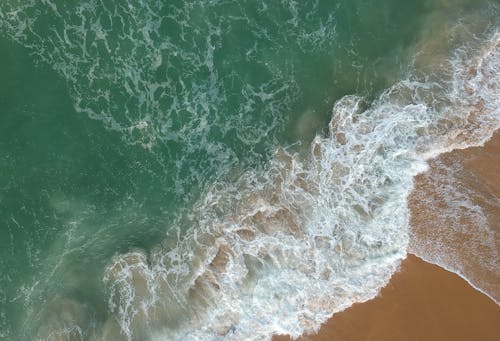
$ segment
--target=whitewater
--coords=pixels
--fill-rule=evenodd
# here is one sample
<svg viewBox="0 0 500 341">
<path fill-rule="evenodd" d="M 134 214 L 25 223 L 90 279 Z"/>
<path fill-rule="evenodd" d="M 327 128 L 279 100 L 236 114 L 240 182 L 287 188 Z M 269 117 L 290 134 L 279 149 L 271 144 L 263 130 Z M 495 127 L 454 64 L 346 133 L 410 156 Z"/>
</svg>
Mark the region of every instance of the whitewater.
<svg viewBox="0 0 500 341">
<path fill-rule="evenodd" d="M 51 276 L 64 269 L 64 262 L 57 259 L 49 276 L 22 290 L 27 308 L 22 324 L 26 334 L 37 340 L 270 340 L 272 335 L 285 334 L 295 337 L 316 331 L 330 317 L 355 303 L 370 300 L 386 285 L 408 252 L 411 234 L 409 220 L 408 197 L 413 189 L 414 177 L 428 169 L 427 161 L 449 151 L 483 145 L 500 126 L 500 35 L 495 19 L 478 24 L 481 12 L 462 18 L 458 24 L 440 23 L 443 27 L 423 33 L 407 52 L 411 62 L 400 78 L 372 98 L 356 94 L 345 95 L 334 103 L 327 126 L 314 133 L 311 140 L 278 145 L 274 136 L 270 157 L 255 167 L 237 167 L 237 153 L 218 141 L 210 140 L 212 126 L 230 129 L 232 123 L 213 113 L 232 95 L 219 87 L 219 76 L 213 62 L 215 48 L 208 37 L 203 42 L 208 48 L 202 58 L 165 42 L 160 48 L 183 54 L 183 60 L 203 76 L 202 85 L 189 88 L 179 75 L 177 85 L 148 82 L 148 69 L 128 63 L 126 57 L 93 64 L 71 38 L 54 29 L 54 41 L 46 45 L 27 39 L 38 35 L 19 23 L 25 12 L 0 11 L 6 33 L 14 41 L 32 50 L 42 63 L 48 63 L 66 81 L 76 111 L 102 124 L 108 130 L 118 134 L 126 144 L 151 153 L 162 143 L 177 143 L 181 151 L 168 156 L 183 155 L 180 164 L 190 155 L 209 155 L 207 164 L 179 167 L 175 176 L 188 175 L 189 181 L 197 181 L 205 175 L 203 168 L 222 167 L 189 203 L 189 209 L 180 210 L 170 222 L 162 237 L 151 248 L 133 246 L 106 259 L 99 279 L 103 289 L 99 297 L 107 314 L 95 314 L 90 304 L 70 295 L 53 295 L 33 302 L 29 300 L 55 283 Z M 273 112 L 289 110 L 292 96 L 297 93 L 295 79 L 289 83 L 278 72 L 262 87 L 243 86 L 245 101 L 237 110 L 244 117 L 259 103 Z M 498 303 L 498 293 L 487 291 L 491 284 L 461 270 L 460 265 L 443 255 L 429 255 L 423 243 L 412 243 L 412 253 L 457 273 Z M 238 136 L 247 146 L 265 141 L 283 121 L 276 115 L 268 122 L 261 122 L 253 132 L 250 123 L 238 125 Z M 160 28 L 141 31 L 143 45 L 134 47 L 132 60 L 139 63 L 143 57 L 155 71 L 162 63 L 162 56 L 149 32 Z M 133 3 L 147 23 L 157 23 L 154 9 Z M 489 233 L 490 240 L 479 241 L 488 248 L 487 257 L 498 258 L 495 233 Z M 105 34 L 100 27 L 92 27 L 103 48 L 109 50 Z M 190 190 L 184 182 L 174 182 L 172 191 L 181 196 Z M 172 119 L 183 110 L 198 115 L 193 122 L 183 117 L 180 123 Z M 317 39 L 311 34 L 301 36 L 306 49 Z M 171 86 L 178 91 L 168 98 L 156 95 Z M 327 32 L 323 22 L 317 30 L 325 40 L 336 32 Z M 488 271 L 499 273 L 495 262 L 483 262 Z M 116 112 L 112 102 L 131 97 Z M 105 90 L 112 81 L 121 84 L 119 90 Z M 80 73 L 89 74 L 88 83 L 77 80 Z M 168 105 L 170 117 L 156 113 Z M 498 13 L 498 6 L 491 4 L 490 13 Z M 116 62 L 121 72 L 109 71 Z M 80 10 L 93 11 L 90 5 Z M 222 27 L 209 27 L 215 32 Z"/>
<path fill-rule="evenodd" d="M 450 150 L 483 144 L 499 126 L 500 103 L 498 99 L 499 37 L 496 32 L 480 53 L 471 60 L 454 60 L 450 83 L 426 82 L 410 79 L 399 82 L 387 90 L 374 103 L 366 104 L 358 96 L 346 96 L 335 104 L 327 136 L 316 136 L 306 157 L 281 148 L 263 170 L 245 173 L 234 183 L 214 183 L 195 206 L 187 219 L 192 227 L 177 240 L 168 240 L 150 252 L 139 250 L 116 256 L 107 268 L 103 279 L 108 288 L 108 305 L 113 315 L 91 339 L 211 340 L 269 339 L 272 334 L 288 334 L 294 337 L 313 332 L 334 313 L 352 305 L 373 298 L 388 281 L 406 254 L 408 243 L 408 211 L 406 200 L 412 188 L 412 177 L 426 169 L 426 160 Z M 57 333 L 77 333 L 57 327 Z"/>
</svg>

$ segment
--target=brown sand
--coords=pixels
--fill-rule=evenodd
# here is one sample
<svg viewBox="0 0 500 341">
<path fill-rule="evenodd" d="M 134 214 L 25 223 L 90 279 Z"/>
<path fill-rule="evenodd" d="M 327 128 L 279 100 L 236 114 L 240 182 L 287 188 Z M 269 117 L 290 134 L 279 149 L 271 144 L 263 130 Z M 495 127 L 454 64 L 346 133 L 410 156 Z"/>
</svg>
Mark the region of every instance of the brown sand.
<svg viewBox="0 0 500 341">
<path fill-rule="evenodd" d="M 317 335 L 305 336 L 300 340 L 321 341 L 331 340 L 350 341 L 368 340 L 373 341 L 401 341 L 468 340 L 500 340 L 500 308 L 486 296 L 472 288 L 462 278 L 435 265 L 427 263 L 412 255 L 402 262 L 400 271 L 394 274 L 388 286 L 384 287 L 379 296 L 368 302 L 354 305 L 343 312 L 336 314 L 322 326 Z M 291 338 L 279 336 L 272 340 L 276 341 L 285 341 Z"/>
<path fill-rule="evenodd" d="M 500 340 L 500 307 L 485 295 L 471 287 L 466 281 L 457 275 L 420 259 L 411 254 L 402 262 L 400 270 L 394 274 L 388 286 L 382 289 L 380 295 L 369 302 L 357 304 L 342 312 L 335 315 L 323 325 L 317 335 L 304 336 L 300 340 L 381 341 L 402 340 L 406 341 L 463 340 Z M 436 193 L 439 188 L 440 179 L 446 176 L 453 186 L 458 183 L 459 190 L 471 196 L 473 202 L 481 207 L 489 228 L 498 234 L 500 227 L 500 132 L 497 132 L 491 140 L 483 147 L 455 151 L 443 155 L 431 162 L 431 171 L 416 177 L 416 189 L 409 199 L 412 229 L 410 247 L 417 249 L 417 239 L 428 239 L 436 238 L 445 247 L 459 250 L 468 237 L 464 235 L 453 237 L 434 236 L 426 232 L 435 221 L 444 222 L 435 218 L 446 215 L 446 210 L 450 209 Z M 464 217 L 448 221 L 450 223 L 477 224 L 465 211 Z M 500 285 L 498 276 L 490 279 L 492 291 Z M 286 336 L 277 336 L 272 340 L 279 341 L 291 340 Z M 479 276 L 492 276 L 492 274 L 478 271 Z M 470 257 L 465 249 L 463 257 Z M 451 166 L 455 171 L 450 175 Z M 498 236 L 496 242 L 498 250 Z"/>
<path fill-rule="evenodd" d="M 415 189 L 409 199 L 409 206 L 411 210 L 411 224 L 409 252 L 421 255 L 426 260 L 443 264 L 448 268 L 462 271 L 470 280 L 500 302 L 500 261 L 498 254 L 500 247 L 500 132 L 497 132 L 484 146 L 450 152 L 430 161 L 430 171 L 416 176 Z"/>
</svg>

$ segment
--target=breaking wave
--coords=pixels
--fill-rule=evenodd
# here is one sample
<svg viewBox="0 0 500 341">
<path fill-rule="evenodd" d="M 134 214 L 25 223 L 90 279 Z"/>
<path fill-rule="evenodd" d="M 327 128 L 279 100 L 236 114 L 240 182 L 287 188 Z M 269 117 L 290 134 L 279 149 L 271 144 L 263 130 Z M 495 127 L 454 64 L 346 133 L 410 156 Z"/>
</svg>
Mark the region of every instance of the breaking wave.
<svg viewBox="0 0 500 341">
<path fill-rule="evenodd" d="M 210 187 L 183 222 L 192 226 L 179 238 L 169 239 L 150 252 L 139 250 L 116 256 L 107 268 L 104 278 L 108 291 L 110 318 L 94 335 L 95 339 L 159 340 L 268 339 L 271 335 L 285 333 L 295 337 L 315 330 L 333 313 L 374 297 L 387 282 L 405 256 L 408 243 L 408 212 L 406 200 L 412 188 L 413 176 L 426 169 L 426 160 L 446 151 L 484 143 L 500 125 L 500 107 L 498 98 L 500 42 L 497 32 L 488 45 L 473 57 L 463 61 L 464 54 L 456 53 L 449 64 L 452 77 L 442 82 L 414 79 L 399 82 L 387 90 L 373 103 L 367 104 L 358 96 L 346 96 L 335 104 L 327 136 L 315 138 L 306 157 L 287 148 L 278 149 L 265 169 L 245 172 L 235 183 L 217 182 Z"/>
<path fill-rule="evenodd" d="M 151 250 L 135 250 L 114 256 L 105 269 L 102 280 L 106 290 L 107 316 L 102 320 L 92 315 L 90 307 L 70 298 L 57 298 L 36 312 L 36 319 L 27 319 L 28 330 L 35 329 L 39 340 L 214 340 L 269 339 L 274 333 L 295 336 L 316 331 L 327 318 L 357 302 L 369 300 L 386 284 L 407 252 L 409 240 L 408 196 L 413 188 L 413 176 L 427 169 L 427 160 L 444 152 L 483 144 L 500 125 L 499 67 L 500 36 L 490 28 L 488 41 L 468 35 L 466 45 L 452 48 L 451 56 L 434 55 L 420 51 L 410 76 L 387 89 L 371 102 L 354 95 L 344 97 L 335 103 L 326 134 L 315 137 L 306 153 L 293 146 L 277 148 L 271 159 L 260 168 L 247 170 L 232 182 L 222 175 L 205 190 L 189 212 L 183 212 L 162 243 Z M 31 39 L 40 35 L 30 29 L 34 1 L 0 11 L 4 31 L 48 63 L 68 82 L 77 110 L 103 122 L 107 128 L 120 132 L 126 141 L 151 150 L 159 142 L 178 146 L 180 150 L 169 157 L 207 152 L 213 165 L 233 166 L 239 159 L 233 150 L 208 138 L 219 128 L 250 147 L 266 139 L 285 120 L 280 115 L 290 107 L 297 83 L 271 64 L 263 67 L 268 78 L 251 84 L 236 78 L 227 81 L 240 83 L 244 99 L 234 110 L 239 113 L 229 124 L 224 113 L 217 113 L 222 103 L 231 103 L 231 91 L 220 87 L 220 75 L 213 66 L 213 45 L 221 42 L 223 22 L 199 20 L 206 14 L 203 6 L 181 7 L 184 12 L 175 14 L 179 35 L 193 23 L 198 34 L 183 47 L 152 36 L 170 22 L 157 14 L 170 9 L 156 2 L 129 1 L 127 7 L 108 8 L 105 2 L 95 0 L 69 9 L 44 0 L 46 15 L 61 17 L 61 27 L 47 28 L 40 19 L 37 32 L 48 32 L 52 40 Z M 301 50 L 313 47 L 319 38 L 332 41 L 336 30 L 328 17 L 313 30 L 296 36 Z M 272 114 L 256 125 L 248 113 L 268 107 Z M 255 62 L 262 59 L 258 47 L 250 47 L 246 56 Z M 154 81 L 156 72 L 163 72 L 175 85 Z M 189 181 L 201 176 L 205 164 L 199 163 Z M 184 81 L 191 71 L 202 83 Z M 106 59 L 87 58 L 87 53 L 110 57 Z M 112 40 L 105 39 L 111 32 L 122 32 Z M 192 43 L 203 53 L 191 54 Z M 107 25 L 117 25 L 123 29 L 106 30 Z M 76 80 L 83 74 L 88 75 L 84 83 Z M 193 170 L 186 160 L 184 172 Z M 156 114 L 169 107 L 168 115 Z M 114 53 L 101 53 L 113 49 Z"/>
</svg>

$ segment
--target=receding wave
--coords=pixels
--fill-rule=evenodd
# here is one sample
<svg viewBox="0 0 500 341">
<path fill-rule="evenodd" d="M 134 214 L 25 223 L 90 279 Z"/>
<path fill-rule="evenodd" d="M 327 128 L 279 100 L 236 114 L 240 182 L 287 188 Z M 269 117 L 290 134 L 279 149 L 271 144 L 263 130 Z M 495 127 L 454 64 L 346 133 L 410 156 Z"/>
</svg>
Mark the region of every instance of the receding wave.
<svg viewBox="0 0 500 341">
<path fill-rule="evenodd" d="M 466 158 L 460 153 L 451 153 L 432 160 L 430 171 L 418 178 L 416 191 L 412 196 L 413 217 L 415 225 L 412 230 L 409 251 L 428 261 L 439 265 L 462 276 L 473 286 L 487 295 L 499 305 L 500 299 L 500 290 L 497 282 L 500 275 L 498 240 L 495 223 L 489 220 L 488 207 L 498 205 L 498 199 L 486 188 L 481 192 L 475 174 L 464 166 Z M 500 39 L 497 31 L 490 44 L 477 50 L 478 55 L 471 59 L 457 59 L 453 61 L 455 68 L 463 71 L 453 77 L 453 102 L 457 106 L 453 111 L 468 113 L 466 129 L 456 132 L 452 139 L 453 143 L 459 142 L 458 149 L 482 144 L 481 137 L 488 138 L 499 125 L 498 121 L 500 108 L 499 92 L 500 80 Z M 435 208 L 439 209 L 438 213 L 432 213 Z"/>
<path fill-rule="evenodd" d="M 451 154 L 432 160 L 432 169 L 416 182 L 421 187 L 416 189 L 412 197 L 413 214 L 416 227 L 411 231 L 409 251 L 429 262 L 434 263 L 458 274 L 473 286 L 487 295 L 498 304 L 500 291 L 498 286 L 499 270 L 499 258 L 498 239 L 494 224 L 489 221 L 485 206 L 491 204 L 488 191 L 483 195 L 469 182 L 474 181 L 474 175 L 464 170 L 460 155 Z M 447 110 L 467 120 L 463 130 L 456 130 L 448 139 L 452 149 L 460 149 L 483 144 L 499 127 L 500 47 L 498 27 L 493 29 L 492 38 L 488 44 L 479 44 L 478 33 L 471 26 L 462 22 L 453 26 L 452 30 L 437 29 L 432 39 L 424 38 L 420 63 L 427 72 L 433 71 L 442 77 L 448 78 L 451 90 L 447 101 L 453 105 L 441 109 L 448 117 Z M 467 41 L 468 45 L 457 47 L 449 62 L 452 66 L 453 73 L 448 74 L 448 69 L 442 61 L 442 52 L 458 40 Z M 453 123 L 446 118 L 441 123 L 452 127 Z M 498 8 L 492 7 L 492 13 L 498 13 Z M 439 213 L 431 213 L 435 208 L 439 208 Z M 443 44 L 444 37 L 448 37 L 447 42 Z M 474 17 L 473 22 L 481 21 Z"/>
</svg>

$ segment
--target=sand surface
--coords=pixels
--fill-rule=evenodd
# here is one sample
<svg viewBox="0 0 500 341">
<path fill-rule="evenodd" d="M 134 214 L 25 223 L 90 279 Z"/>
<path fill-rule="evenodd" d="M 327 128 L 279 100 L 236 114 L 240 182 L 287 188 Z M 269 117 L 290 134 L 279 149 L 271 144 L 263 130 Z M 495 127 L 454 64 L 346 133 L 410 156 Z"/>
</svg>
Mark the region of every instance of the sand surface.
<svg viewBox="0 0 500 341">
<path fill-rule="evenodd" d="M 491 140 L 483 146 L 450 152 L 430 161 L 430 168 L 428 172 L 418 175 L 415 179 L 415 189 L 409 198 L 409 206 L 411 211 L 409 252 L 420 256 L 427 261 L 443 265 L 447 268 L 462 274 L 478 287 L 487 292 L 498 302 L 500 301 L 500 132 L 496 132 Z"/>
<path fill-rule="evenodd" d="M 411 213 L 411 229 L 410 252 L 422 252 L 422 248 L 432 254 L 428 259 L 445 261 L 451 266 L 461 267 L 467 273 L 473 272 L 472 278 L 482 284 L 494 298 L 500 297 L 500 284 L 498 260 L 500 225 L 500 131 L 485 146 L 453 151 L 431 161 L 429 171 L 416 177 L 414 191 L 408 200 Z M 409 254 L 391 280 L 376 298 L 365 303 L 357 304 L 334 316 L 324 324 L 317 335 L 304 336 L 300 340 L 385 341 L 483 340 L 500 340 L 500 307 L 491 299 L 475 289 L 466 281 L 456 274 Z M 474 244 L 484 238 L 490 238 L 487 247 Z M 273 341 L 291 340 L 285 336 L 278 336 Z M 464 197 L 468 200 L 469 204 L 463 204 Z"/>
<path fill-rule="evenodd" d="M 402 264 L 401 268 L 376 298 L 368 302 L 355 305 L 336 315 L 323 325 L 318 335 L 304 336 L 301 340 L 321 341 L 326 340 L 357 341 L 357 340 L 384 341 L 420 340 L 424 341 L 443 340 L 493 340 L 500 340 L 500 308 L 486 296 L 472 288 L 468 283 L 458 276 L 432 264 L 427 263 L 410 254 Z M 291 340 L 287 337 L 275 337 L 274 341 Z"/>
</svg>

